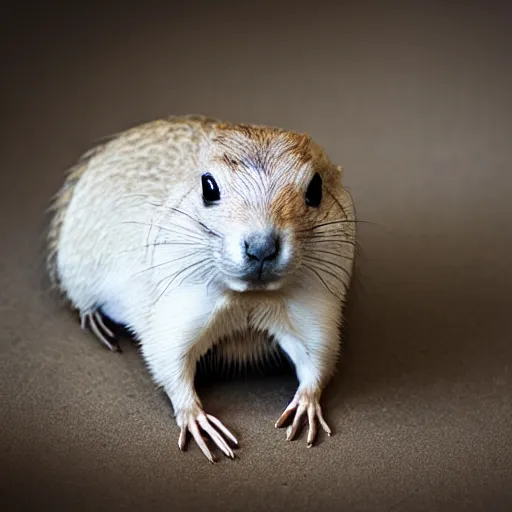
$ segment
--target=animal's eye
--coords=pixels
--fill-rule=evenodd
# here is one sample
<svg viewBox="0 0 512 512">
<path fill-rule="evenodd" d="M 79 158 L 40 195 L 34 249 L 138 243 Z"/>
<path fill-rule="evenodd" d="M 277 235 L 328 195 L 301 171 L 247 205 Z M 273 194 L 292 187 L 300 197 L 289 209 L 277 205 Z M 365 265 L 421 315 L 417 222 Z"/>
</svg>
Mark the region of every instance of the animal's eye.
<svg viewBox="0 0 512 512">
<path fill-rule="evenodd" d="M 317 207 L 320 205 L 322 198 L 322 179 L 317 172 L 313 177 L 307 189 L 305 196 L 306 205 L 312 207 Z"/>
<path fill-rule="evenodd" d="M 203 199 L 206 205 L 220 200 L 220 191 L 218 186 L 215 180 L 212 175 L 207 173 L 201 176 L 202 189 Z"/>
</svg>

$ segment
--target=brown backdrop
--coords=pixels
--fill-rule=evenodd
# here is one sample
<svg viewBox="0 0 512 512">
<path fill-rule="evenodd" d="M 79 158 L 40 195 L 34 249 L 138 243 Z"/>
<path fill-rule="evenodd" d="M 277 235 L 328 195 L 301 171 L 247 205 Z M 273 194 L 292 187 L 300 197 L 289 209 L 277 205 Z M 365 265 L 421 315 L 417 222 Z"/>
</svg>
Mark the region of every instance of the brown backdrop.
<svg viewBox="0 0 512 512">
<path fill-rule="evenodd" d="M 2 117 L 0 188 L 0 276 L 1 492 L 5 510 L 106 510 L 282 510 L 507 510 L 512 503 L 512 337 L 510 332 L 512 232 L 512 124 L 511 17 L 505 2 L 351 2 L 276 4 L 261 2 L 153 6 L 43 7 L 4 8 L 2 36 Z M 177 451 L 177 430 L 164 397 L 155 390 L 135 349 L 125 342 L 122 357 L 103 350 L 49 294 L 42 279 L 40 240 L 48 200 L 60 185 L 65 167 L 103 136 L 161 115 L 198 112 L 231 120 L 272 124 L 310 132 L 343 167 L 361 219 L 375 223 L 360 226 L 361 257 L 349 311 L 343 361 L 323 401 L 335 435 L 307 451 L 304 438 L 291 444 L 272 425 L 293 394 L 294 377 L 243 378 L 202 387 L 204 405 L 236 430 L 242 445 L 238 459 L 210 466 L 194 445 L 186 455 Z"/>
</svg>

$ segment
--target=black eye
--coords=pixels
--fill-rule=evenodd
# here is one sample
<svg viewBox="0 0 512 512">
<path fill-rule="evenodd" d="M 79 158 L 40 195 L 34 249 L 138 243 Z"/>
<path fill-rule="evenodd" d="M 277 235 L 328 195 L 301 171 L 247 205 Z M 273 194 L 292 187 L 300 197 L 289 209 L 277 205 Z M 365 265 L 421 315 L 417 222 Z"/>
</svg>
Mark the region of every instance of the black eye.
<svg viewBox="0 0 512 512">
<path fill-rule="evenodd" d="M 308 187 L 305 195 L 305 199 L 307 206 L 313 207 L 317 208 L 320 204 L 322 199 L 322 179 L 317 172 L 313 177 Z"/>
<path fill-rule="evenodd" d="M 203 199 L 206 205 L 220 200 L 220 191 L 218 186 L 215 180 L 211 174 L 203 174 L 201 177 Z"/>
</svg>

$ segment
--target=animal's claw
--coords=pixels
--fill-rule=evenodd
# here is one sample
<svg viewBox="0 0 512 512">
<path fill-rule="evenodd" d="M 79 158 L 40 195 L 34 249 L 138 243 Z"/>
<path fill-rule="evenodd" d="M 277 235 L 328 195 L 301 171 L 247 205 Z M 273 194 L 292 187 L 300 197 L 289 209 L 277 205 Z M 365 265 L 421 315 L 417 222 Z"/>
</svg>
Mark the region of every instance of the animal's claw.
<svg viewBox="0 0 512 512">
<path fill-rule="evenodd" d="M 299 430 L 303 418 L 306 413 L 308 424 L 308 429 L 307 444 L 308 448 L 313 446 L 317 432 L 317 420 L 328 435 L 331 435 L 331 430 L 324 419 L 322 413 L 321 407 L 318 400 L 318 394 L 305 391 L 298 391 L 295 396 L 276 423 L 274 427 L 280 428 L 284 425 L 293 412 L 295 412 L 292 424 L 287 429 L 287 435 L 286 439 L 289 441 L 293 440 Z"/>
<path fill-rule="evenodd" d="M 204 412 L 198 408 L 194 410 L 180 414 L 183 419 L 178 443 L 180 450 L 184 451 L 187 443 L 187 431 L 191 433 L 194 439 L 203 453 L 210 462 L 215 463 L 216 460 L 208 447 L 205 439 L 201 434 L 200 429 L 202 429 L 222 452 L 229 458 L 235 458 L 234 452 L 223 437 L 223 435 L 238 447 L 238 442 L 234 435 L 215 417 Z"/>
<path fill-rule="evenodd" d="M 97 310 L 83 314 L 81 317 L 81 328 L 85 330 L 88 324 L 91 330 L 102 344 L 106 346 L 110 350 L 116 352 L 122 352 L 114 333 L 108 328 L 104 322 L 101 314 Z"/>
</svg>

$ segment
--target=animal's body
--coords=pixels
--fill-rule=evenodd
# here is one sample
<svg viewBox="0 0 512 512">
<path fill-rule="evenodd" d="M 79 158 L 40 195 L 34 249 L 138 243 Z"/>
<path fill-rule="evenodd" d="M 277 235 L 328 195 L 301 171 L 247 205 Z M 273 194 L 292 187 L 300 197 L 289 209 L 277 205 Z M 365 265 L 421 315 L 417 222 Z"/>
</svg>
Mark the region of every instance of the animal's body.
<svg viewBox="0 0 512 512">
<path fill-rule="evenodd" d="M 131 330 L 140 344 L 142 355 L 156 383 L 169 395 L 180 430 L 179 447 L 183 448 L 189 430 L 209 460 L 214 459 L 199 430 L 203 430 L 228 457 L 234 454 L 226 439 L 236 444 L 234 437 L 219 420 L 205 413 L 193 385 L 197 360 L 216 344 L 227 359 L 254 360 L 279 346 L 293 362 L 299 382 L 298 391 L 275 426 L 281 426 L 295 410 L 287 438 L 294 438 L 302 418 L 309 418 L 308 446 L 314 443 L 318 421 L 329 434 L 319 403 L 321 393 L 333 373 L 339 351 L 339 332 L 355 254 L 355 217 L 352 199 L 342 183 L 342 168 L 331 163 L 323 150 L 306 135 L 275 128 L 233 124 L 197 116 L 164 118 L 123 132 L 84 155 L 70 171 L 62 189 L 55 198 L 48 240 L 49 252 L 48 267 L 56 285 L 79 312 L 83 320 L 110 349 L 117 347 L 102 319 L 102 313 Z"/>
</svg>

